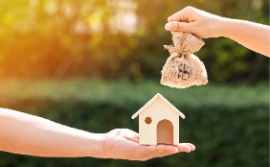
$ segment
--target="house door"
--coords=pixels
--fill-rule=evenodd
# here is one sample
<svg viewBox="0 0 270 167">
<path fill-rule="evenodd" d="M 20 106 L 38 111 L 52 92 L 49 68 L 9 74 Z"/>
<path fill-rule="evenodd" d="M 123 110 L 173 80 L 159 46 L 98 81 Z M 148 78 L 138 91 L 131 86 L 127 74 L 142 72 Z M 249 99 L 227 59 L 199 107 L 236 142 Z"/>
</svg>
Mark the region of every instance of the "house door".
<svg viewBox="0 0 270 167">
<path fill-rule="evenodd" d="M 160 144 L 173 144 L 173 127 L 172 123 L 168 120 L 164 119 L 165 120 L 162 120 L 158 123 L 157 128 L 157 143 Z"/>
</svg>

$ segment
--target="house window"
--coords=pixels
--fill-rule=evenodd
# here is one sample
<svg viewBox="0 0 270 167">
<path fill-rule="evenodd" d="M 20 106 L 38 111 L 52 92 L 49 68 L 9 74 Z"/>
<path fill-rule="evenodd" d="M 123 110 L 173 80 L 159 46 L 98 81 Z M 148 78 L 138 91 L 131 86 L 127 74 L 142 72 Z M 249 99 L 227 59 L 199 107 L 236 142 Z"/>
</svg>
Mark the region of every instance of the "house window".
<svg viewBox="0 0 270 167">
<path fill-rule="evenodd" d="M 149 124 L 153 121 L 152 120 L 150 117 L 146 117 L 145 119 L 145 123 L 148 124 Z"/>
</svg>

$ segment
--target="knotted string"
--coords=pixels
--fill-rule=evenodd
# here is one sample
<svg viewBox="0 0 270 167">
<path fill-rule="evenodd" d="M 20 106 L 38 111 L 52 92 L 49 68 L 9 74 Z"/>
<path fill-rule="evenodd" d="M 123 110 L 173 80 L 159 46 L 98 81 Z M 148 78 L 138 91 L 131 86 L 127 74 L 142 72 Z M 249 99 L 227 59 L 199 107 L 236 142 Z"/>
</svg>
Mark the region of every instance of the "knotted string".
<svg viewBox="0 0 270 167">
<path fill-rule="evenodd" d="M 173 38 L 172 36 L 173 44 L 174 45 L 164 45 L 164 48 L 168 50 L 170 54 L 171 55 L 175 53 L 177 53 L 180 55 L 189 55 L 194 53 L 195 52 L 199 51 L 201 47 L 205 44 L 204 41 L 189 33 L 176 32 L 172 32 Z"/>
</svg>

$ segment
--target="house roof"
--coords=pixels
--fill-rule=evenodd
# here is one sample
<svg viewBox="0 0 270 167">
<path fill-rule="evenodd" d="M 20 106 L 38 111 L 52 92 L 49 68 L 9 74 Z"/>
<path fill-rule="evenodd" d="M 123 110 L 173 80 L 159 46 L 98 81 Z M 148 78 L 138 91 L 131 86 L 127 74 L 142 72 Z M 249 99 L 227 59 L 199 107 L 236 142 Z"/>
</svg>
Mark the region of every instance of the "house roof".
<svg viewBox="0 0 270 167">
<path fill-rule="evenodd" d="M 131 118 L 133 119 L 135 118 L 141 113 L 156 100 L 159 98 L 160 99 L 166 104 L 182 118 L 185 119 L 185 115 L 181 112 L 166 99 L 160 94 L 158 93 L 151 99 L 142 107 L 135 113 L 133 114 Z"/>
</svg>

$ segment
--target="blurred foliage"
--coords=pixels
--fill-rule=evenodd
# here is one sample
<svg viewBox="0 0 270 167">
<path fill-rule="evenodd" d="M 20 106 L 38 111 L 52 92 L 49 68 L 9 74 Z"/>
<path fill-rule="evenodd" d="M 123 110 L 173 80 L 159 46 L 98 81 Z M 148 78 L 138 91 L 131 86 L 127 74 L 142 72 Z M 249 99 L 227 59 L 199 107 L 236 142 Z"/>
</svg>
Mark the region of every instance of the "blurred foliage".
<svg viewBox="0 0 270 167">
<path fill-rule="evenodd" d="M 162 86 L 156 81 L 147 81 L 139 83 L 130 82 L 126 80 L 110 81 L 79 79 L 73 80 L 63 81 L 49 80 L 29 81 L 8 80 L 0 83 L 0 106 L 11 108 L 37 115 L 70 126 L 94 132 L 103 133 L 115 128 L 128 128 L 138 131 L 138 119 L 132 120 L 131 116 L 158 92 L 160 93 L 186 115 L 186 120 L 180 120 L 180 142 L 190 142 L 196 145 L 196 150 L 190 154 L 182 153 L 167 157 L 151 160 L 144 162 L 136 162 L 120 160 L 110 160 L 87 158 L 76 158 L 72 159 L 58 158 L 45 158 L 17 155 L 0 152 L 0 167 L 34 167 L 71 166 L 81 166 L 132 167 L 139 166 L 143 167 L 156 166 L 193 166 L 206 167 L 213 166 L 217 167 L 240 166 L 250 167 L 259 166 L 269 166 L 269 94 L 264 92 L 269 92 L 268 86 L 264 85 L 244 86 L 238 85 L 232 86 L 228 85 L 224 86 L 211 84 L 201 87 L 192 87 L 188 89 L 183 89 L 177 90 Z"/>
<path fill-rule="evenodd" d="M 14 0 L 10 1 L 0 0 L 0 77 L 42 78 L 46 77 L 53 78 L 65 78 L 75 76 L 98 76 L 115 79 L 123 76 L 135 80 L 140 80 L 144 78 L 160 78 L 160 72 L 169 53 L 163 49 L 163 45 L 171 43 L 171 34 L 164 30 L 167 16 L 189 5 L 223 16 L 249 20 L 269 25 L 269 0 L 225 0 L 217 1 L 205 0 L 181 1 L 177 0 L 163 1 L 133 0 L 26 0 Z M 209 80 L 215 82 L 242 82 L 251 83 L 255 81 L 268 79 L 268 59 L 255 53 L 228 39 L 205 39 L 206 44 L 197 54 L 204 61 L 209 74 Z"/>
<path fill-rule="evenodd" d="M 193 87 L 183 90 L 177 90 L 159 85 L 160 72 L 165 61 L 169 55 L 163 48 L 163 44 L 171 44 L 171 35 L 163 29 L 169 15 L 189 5 L 220 15 L 233 18 L 244 19 L 269 25 L 269 0 L 222 0 L 218 1 L 204 0 L 170 0 L 166 1 L 130 0 L 0 0 L 0 106 L 19 110 L 38 115 L 63 124 L 95 132 L 105 132 L 115 128 L 130 128 L 137 131 L 138 127 L 137 121 L 129 118 L 136 111 L 158 92 L 162 94 L 186 115 L 187 119 L 181 122 L 181 142 L 191 142 L 197 146 L 197 150 L 189 154 L 180 154 L 160 159 L 156 159 L 145 162 L 134 162 L 115 160 L 103 160 L 88 158 L 75 159 L 41 158 L 16 155 L 0 152 L 0 167 L 19 167 L 83 166 L 106 166 L 110 167 L 133 166 L 196 166 L 202 167 L 207 166 L 225 167 L 230 166 L 269 166 L 269 123 L 268 113 L 269 109 L 269 89 L 266 85 L 244 86 L 223 86 L 213 85 L 213 82 L 238 82 L 251 83 L 269 80 L 269 59 L 249 50 L 229 39 L 205 39 L 206 44 L 197 54 L 206 65 L 210 83 L 204 87 Z M 78 76 L 93 77 L 97 76 L 103 79 L 119 79 L 119 81 L 111 81 L 76 79 L 68 81 L 62 79 Z M 36 80 L 27 81 L 9 80 L 3 80 L 3 78 L 17 78 L 44 79 L 40 81 Z M 132 83 L 122 78 L 137 81 Z M 144 78 L 154 79 L 149 82 Z"/>
</svg>

